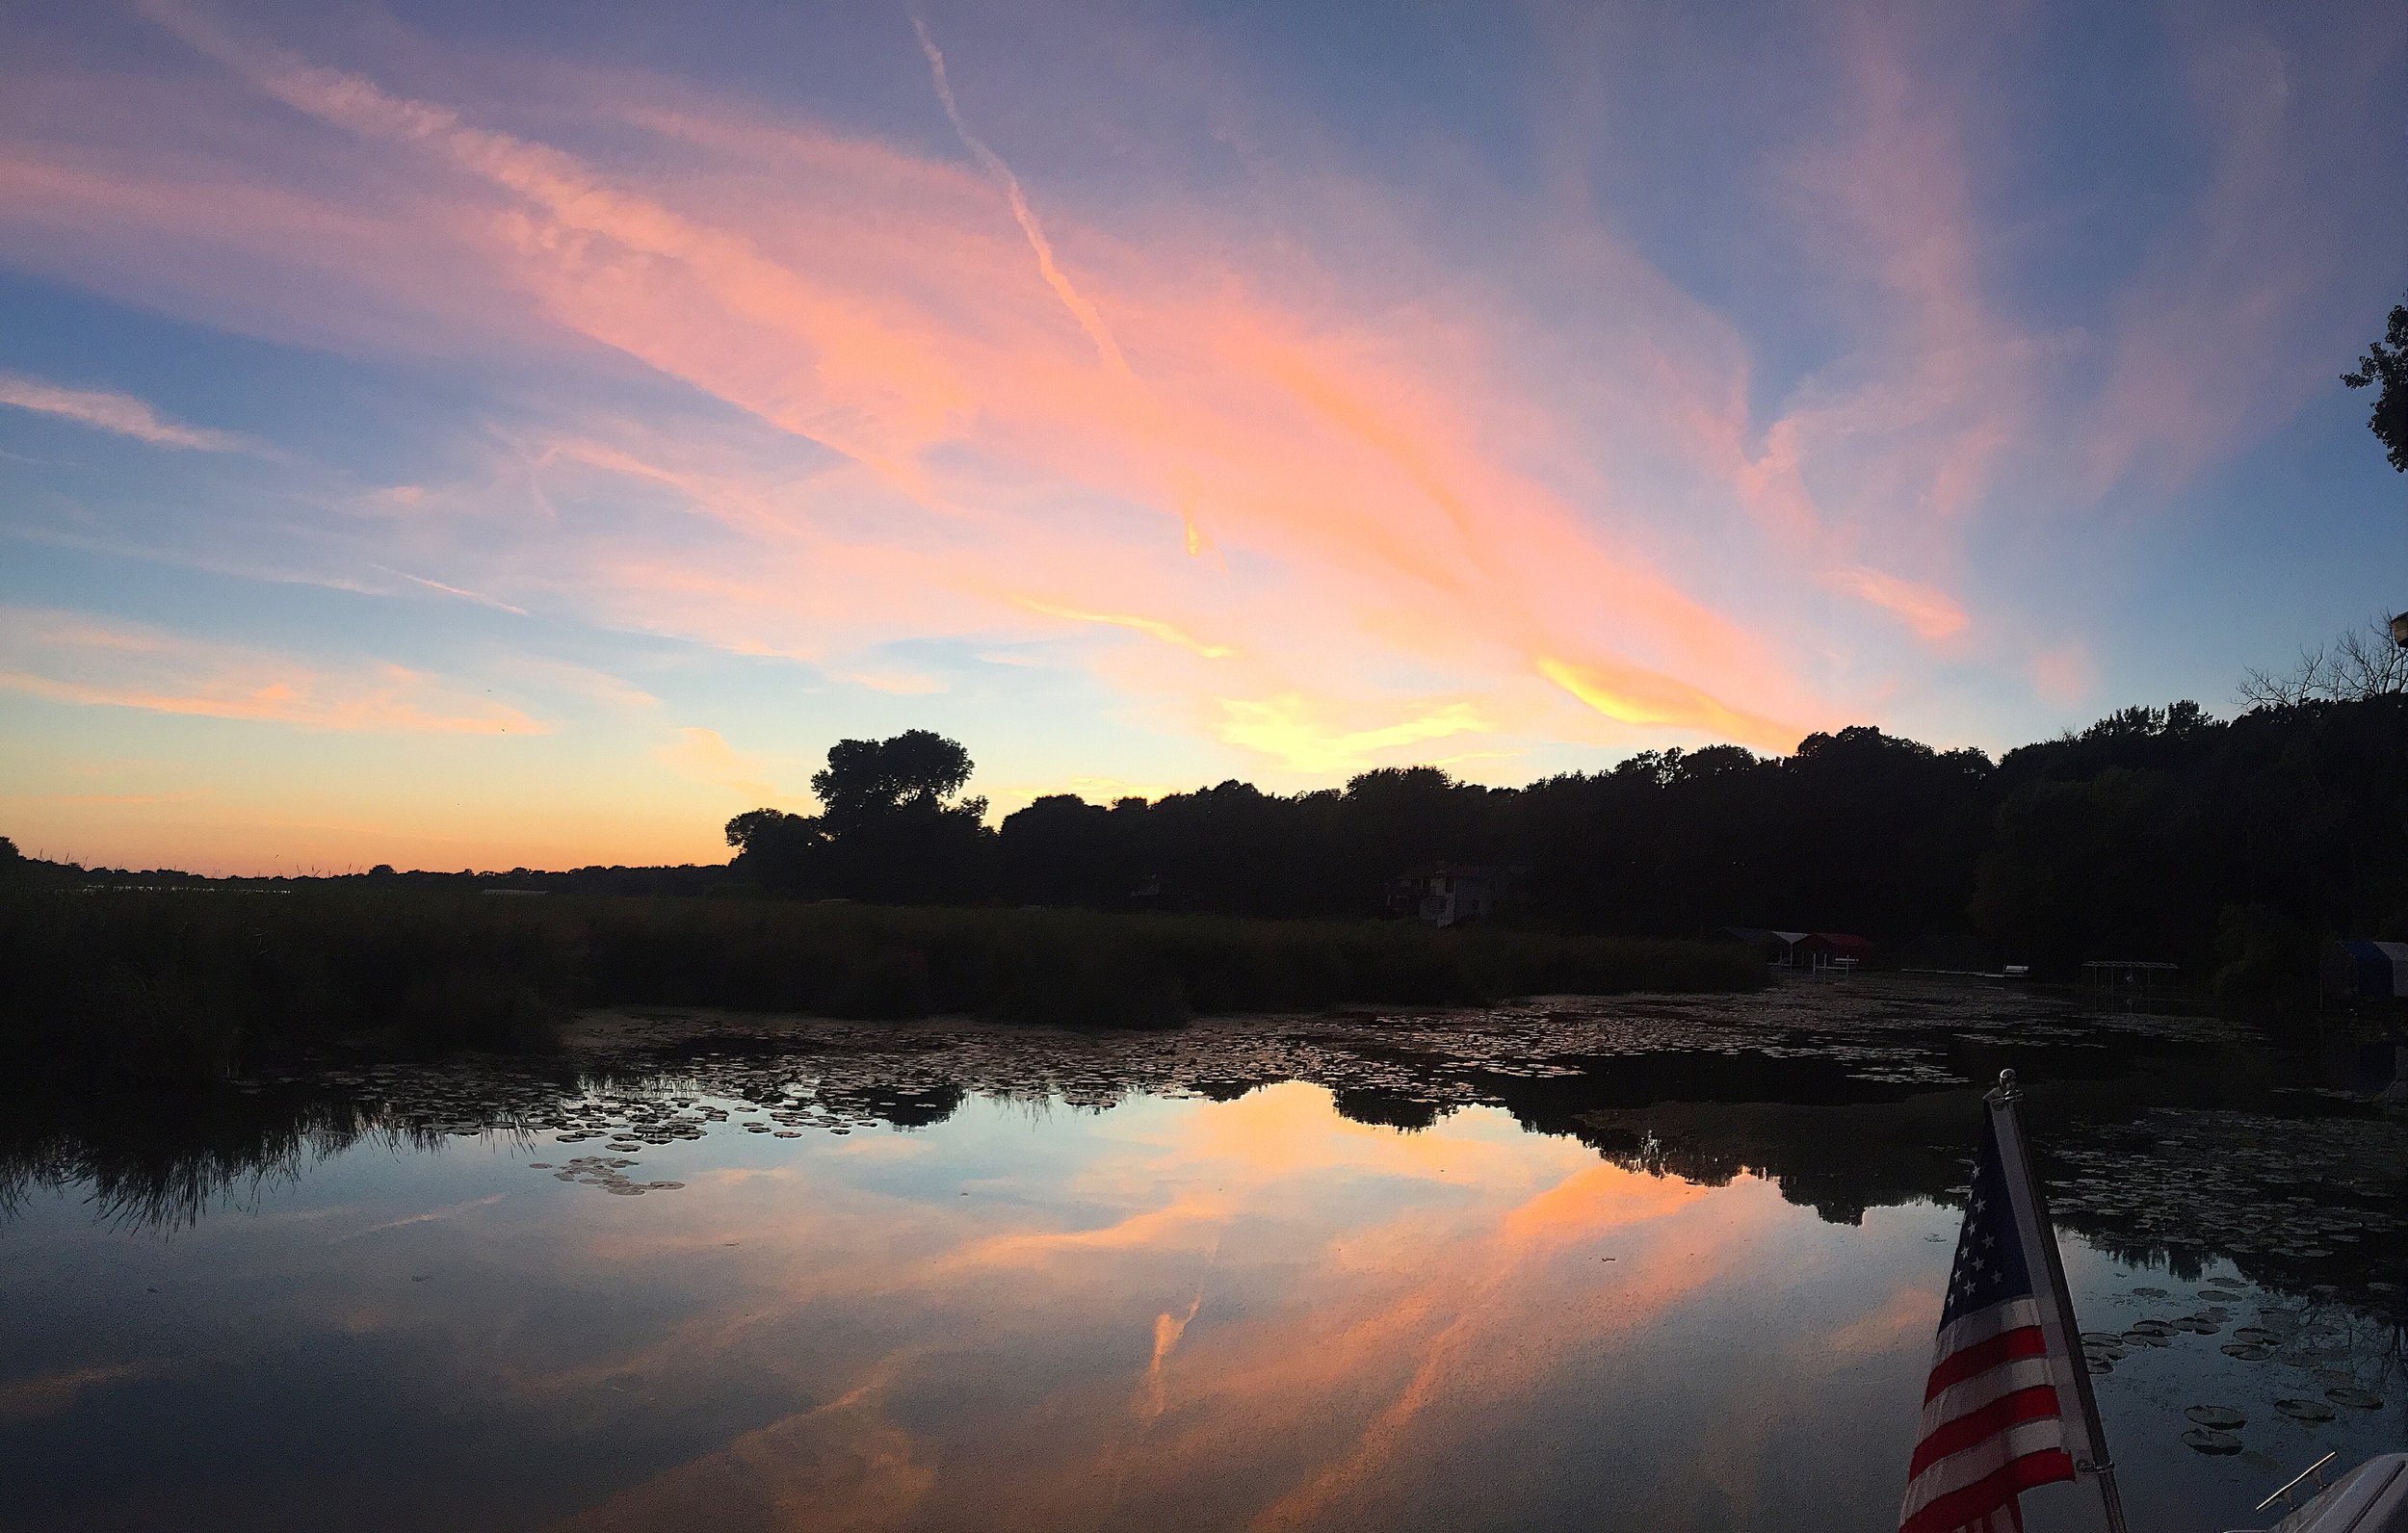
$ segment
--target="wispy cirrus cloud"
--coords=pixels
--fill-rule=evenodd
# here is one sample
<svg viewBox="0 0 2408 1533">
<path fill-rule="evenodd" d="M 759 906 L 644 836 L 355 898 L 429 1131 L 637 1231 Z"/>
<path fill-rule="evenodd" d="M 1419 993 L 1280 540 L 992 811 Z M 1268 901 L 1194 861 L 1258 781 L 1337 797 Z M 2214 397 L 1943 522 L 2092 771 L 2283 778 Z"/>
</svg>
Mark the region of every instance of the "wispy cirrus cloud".
<svg viewBox="0 0 2408 1533">
<path fill-rule="evenodd" d="M 1896 615 L 1920 637 L 1933 642 L 1948 639 L 1964 631 L 1970 621 L 1961 607 L 1944 591 L 1863 566 L 1847 566 L 1824 572 L 1820 579 L 1827 585 Z"/>
<path fill-rule="evenodd" d="M 72 387 L 13 374 L 0 373 L 0 404 L 43 414 L 159 446 L 211 452 L 257 451 L 256 444 L 238 434 L 183 424 L 161 416 L 146 403 L 126 393 Z"/>
<path fill-rule="evenodd" d="M 146 626 L 111 622 L 65 611 L 0 607 L 0 689 L 58 703 L 276 724 L 313 731 L 467 735 L 543 734 L 549 726 L 507 705 L 471 693 L 461 686 L 398 664 L 367 663 L 336 667 L 248 647 L 195 639 Z"/>
<path fill-rule="evenodd" d="M 1172 622 L 1121 612 L 1091 612 L 1030 597 L 1014 597 L 1016 604 L 1034 612 L 1076 622 L 1122 628 L 1172 645 L 1207 660 L 1222 659 L 1237 653 L 1232 646 L 1200 639 Z"/>
<path fill-rule="evenodd" d="M 2130 272 L 2065 235 L 2099 188 L 2033 187 L 2015 50 L 1996 34 L 1812 8 L 1783 13 L 1782 98 L 1714 165 L 1671 134 L 1664 170 L 1747 225 L 1708 259 L 1599 185 L 1541 196 L 1477 154 L 1396 155 L 1117 14 L 990 29 L 966 13 L 889 13 L 847 38 L 884 84 L 750 98 L 694 60 L 687 76 L 580 64 L 573 39 L 505 54 L 468 38 L 172 0 L 142 8 L 188 44 L 34 69 L 0 55 L 0 261 L 160 313 L 351 358 L 406 356 L 457 385 L 450 441 L 380 442 L 301 520 L 270 495 L 203 512 L 75 506 L 77 538 L 168 550 L 198 568 L 314 568 L 337 590 L 359 575 L 538 618 L 802 662 L 840 681 L 784 718 L 831 737 L 898 713 L 962 734 L 1004 779 L 1247 773 L 1286 789 L 1406 760 L 1595 764 L 1596 753 L 1706 739 L 1785 750 L 1806 732 L 1862 718 L 1969 729 L 1980 707 L 1933 704 L 1950 687 L 2080 706 L 2070 662 L 2040 687 L 2016 613 L 2034 602 L 1972 551 L 2053 547 L 2135 462 L 2179 474 L 2282 420 L 2322 338 L 2295 325 L 2349 252 L 2380 247 L 2400 215 L 2291 174 L 2345 138 L 2396 41 L 2226 14 L 2165 23 L 2201 124 L 2200 164 L 2164 178 Z M 1596 33 L 1640 69 L 1709 29 L 1638 39 L 1605 16 Z M 1056 62 L 1087 39 L 1151 81 Z M 1711 54 L 1737 97 L 1766 83 L 1755 56 Z M 1077 731 L 1000 697 L 1078 698 Z M 467 625 L 482 614 L 425 603 L 407 621 Z"/>
<path fill-rule="evenodd" d="M 1025 590 L 1046 589 L 1041 613 L 1129 627 L 1196 659 L 1224 660 L 1237 646 L 1128 600 L 1171 584 L 1194 587 L 1174 603 L 1268 638 L 1248 674 L 1212 683 L 1113 660 L 1114 684 L 1190 699 L 1184 716 L 1216 719 L 1234 679 L 1262 717 L 1307 694 L 1322 712 L 1394 713 L 1434 689 L 1519 694 L 1489 713 L 1540 722 L 1564 697 L 1532 665 L 1539 651 L 1694 678 L 1678 697 L 1722 698 L 1714 708 L 1659 707 L 1654 722 L 1713 734 L 1722 718 L 1822 712 L 1772 645 L 1691 595 L 1638 549 L 1620 507 L 1582 507 L 1498 443 L 1529 442 L 1547 409 L 1507 380 L 1513 362 L 1481 315 L 1355 310 L 1343 286 L 1289 255 L 1287 273 L 1226 264 L 1231 241 L 1173 225 L 1118 239 L 1081 222 L 1033 229 L 1025 189 L 976 154 L 984 175 L 815 127 L 622 99 L 616 111 L 703 157 L 672 181 L 474 123 L 463 110 L 402 95 L 159 4 L 153 13 L 273 97 L 372 146 L 481 266 L 527 291 L 563 331 L 612 347 L 860 466 L 851 484 L 796 475 L 771 452 L 666 468 L 659 451 L 593 440 L 537 472 L 611 472 L 675 498 L 727 535 L 665 545 L 551 530 L 554 559 L 589 564 L 579 585 L 616 618 L 763 653 L 854 654 L 885 637 L 1025 631 Z M 1231 562 L 1192 561 L 1186 529 L 1201 518 Z M 746 190 L 768 175 L 792 194 L 767 206 Z M 1158 516 L 1183 529 L 1166 549 L 1153 538 Z M 1618 715 L 1557 717 L 1577 734 Z M 1371 677 L 1433 672 L 1392 690 Z M 1221 739 L 1274 739 L 1243 723 Z"/>
</svg>

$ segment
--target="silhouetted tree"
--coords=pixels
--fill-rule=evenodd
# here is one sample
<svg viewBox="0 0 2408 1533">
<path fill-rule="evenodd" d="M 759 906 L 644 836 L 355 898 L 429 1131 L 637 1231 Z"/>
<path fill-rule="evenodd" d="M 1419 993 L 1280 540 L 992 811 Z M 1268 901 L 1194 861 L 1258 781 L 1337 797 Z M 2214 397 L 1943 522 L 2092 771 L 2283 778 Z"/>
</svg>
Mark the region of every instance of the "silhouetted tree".
<svg viewBox="0 0 2408 1533">
<path fill-rule="evenodd" d="M 1114 834 L 1113 811 L 1069 794 L 1042 796 L 1002 820 L 998 842 L 1005 888 L 1018 900 L 1048 904 L 1110 906 L 1136 882 Z"/>
<path fill-rule="evenodd" d="M 2243 700 L 2257 707 L 2290 707 L 2318 701 L 2352 701 L 2408 692 L 2408 649 L 2393 641 L 2390 620 L 2379 615 L 2363 627 L 2346 631 L 2328 645 L 2303 650 L 2295 665 L 2279 673 L 2252 667 L 2245 671 L 2238 690 Z"/>
<path fill-rule="evenodd" d="M 2369 413 L 2369 427 L 2387 449 L 2389 461 L 2397 472 L 2408 473 L 2408 305 L 2396 305 L 2391 310 L 2383 338 L 2369 344 L 2356 370 L 2342 376 L 2342 381 L 2350 388 L 2375 387 L 2378 392 Z"/>
<path fill-rule="evenodd" d="M 815 857 L 827 840 L 817 817 L 791 815 L 773 808 L 761 808 L 733 817 L 725 826 L 725 842 L 737 850 L 732 869 L 765 888 L 783 893 L 801 893 L 813 890 L 815 879 L 824 873 Z"/>
<path fill-rule="evenodd" d="M 963 745 L 929 731 L 915 729 L 884 741 L 843 740 L 828 750 L 826 766 L 811 778 L 811 785 L 834 835 L 852 824 L 914 805 L 939 806 L 965 786 L 973 770 L 973 762 Z M 984 799 L 968 800 L 983 812 Z"/>
<path fill-rule="evenodd" d="M 829 749 L 826 766 L 810 780 L 823 811 L 814 818 L 765 808 L 738 816 L 725 826 L 728 844 L 739 848 L 736 869 L 772 890 L 903 903 L 953 901 L 975 897 L 988 888 L 991 835 L 982 824 L 987 801 L 978 796 L 952 801 L 973 773 L 972 759 L 960 744 L 929 731 L 915 729 L 884 741 L 842 740 Z"/>
</svg>

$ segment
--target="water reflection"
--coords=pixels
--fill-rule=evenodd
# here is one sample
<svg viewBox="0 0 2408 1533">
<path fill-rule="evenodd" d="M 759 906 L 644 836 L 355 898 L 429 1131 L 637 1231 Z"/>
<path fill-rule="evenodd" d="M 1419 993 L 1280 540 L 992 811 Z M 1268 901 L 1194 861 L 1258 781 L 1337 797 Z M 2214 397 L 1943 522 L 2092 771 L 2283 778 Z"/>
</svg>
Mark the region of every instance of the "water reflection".
<svg viewBox="0 0 2408 1533">
<path fill-rule="evenodd" d="M 524 1528 L 1465 1527 L 1860 1528 L 1893 1517 L 1974 1113 L 1971 1079 L 2008 1060 L 2031 1078 L 2067 1221 L 2090 1235 L 2070 1260 L 2086 1326 L 2117 1338 L 2101 1384 L 2137 1501 L 2222 1526 L 2316 1451 L 2398 1442 L 2403 1125 L 2368 1104 L 2317 1095 L 2316 1064 L 2194 1022 L 2120 1019 L 2105 1028 L 2025 1000 L 1867 986 L 1789 990 L 1759 1001 L 1211 1026 L 1164 1039 L 838 1027 L 694 1046 L 641 1024 L 548 1069 L 381 1067 L 283 1080 L 167 1114 L 58 1104 L 6 1116 L 0 1287 L 0 1457 L 38 1468 L 1 1526 L 321 1526 L 337 1507 L 356 1525 Z M 2201 1403 L 2242 1416 L 2238 1456 L 2202 1457 L 2179 1440 Z M 2312 1422 L 2273 1408 L 2346 1388 L 2384 1402 Z M 2034 1497 L 2032 1526 L 2076 1526 L 2070 1506 Z M 2172 1326 L 2211 1307 L 2226 1312 L 2212 1335 Z"/>
</svg>

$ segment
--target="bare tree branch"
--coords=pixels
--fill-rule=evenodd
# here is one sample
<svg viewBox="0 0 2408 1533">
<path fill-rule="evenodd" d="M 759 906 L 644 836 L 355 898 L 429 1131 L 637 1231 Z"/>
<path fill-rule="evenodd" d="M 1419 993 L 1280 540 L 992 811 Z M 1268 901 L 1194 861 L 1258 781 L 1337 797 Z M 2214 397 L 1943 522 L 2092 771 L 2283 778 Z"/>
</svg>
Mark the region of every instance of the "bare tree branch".
<svg viewBox="0 0 2408 1533">
<path fill-rule="evenodd" d="M 2238 689 L 2241 700 L 2253 707 L 2289 707 L 2316 701 L 2354 701 L 2408 692 L 2408 649 L 2393 643 L 2388 616 L 2378 616 L 2366 625 L 2345 631 L 2329 644 L 2302 651 L 2297 664 L 2278 673 L 2252 666 L 2245 672 Z"/>
</svg>

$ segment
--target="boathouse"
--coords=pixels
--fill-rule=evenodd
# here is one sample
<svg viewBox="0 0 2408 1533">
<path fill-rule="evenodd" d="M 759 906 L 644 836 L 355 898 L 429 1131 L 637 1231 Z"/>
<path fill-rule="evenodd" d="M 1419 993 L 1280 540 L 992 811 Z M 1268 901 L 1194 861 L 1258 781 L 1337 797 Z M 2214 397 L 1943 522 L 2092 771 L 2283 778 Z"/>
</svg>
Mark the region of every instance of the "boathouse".
<svg viewBox="0 0 2408 1533">
<path fill-rule="evenodd" d="M 2320 989 L 2327 1000 L 2340 1001 L 2408 999 L 2408 943 L 2363 940 L 2348 940 L 2329 944 L 2320 966 Z"/>
<path fill-rule="evenodd" d="M 1502 880 L 1498 870 L 1479 865 L 1438 862 L 1423 865 L 1391 881 L 1387 903 L 1391 915 L 1409 917 L 1434 926 L 1446 927 L 1493 915 Z"/>
</svg>

